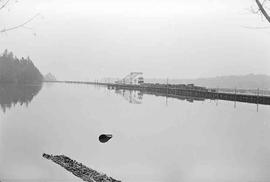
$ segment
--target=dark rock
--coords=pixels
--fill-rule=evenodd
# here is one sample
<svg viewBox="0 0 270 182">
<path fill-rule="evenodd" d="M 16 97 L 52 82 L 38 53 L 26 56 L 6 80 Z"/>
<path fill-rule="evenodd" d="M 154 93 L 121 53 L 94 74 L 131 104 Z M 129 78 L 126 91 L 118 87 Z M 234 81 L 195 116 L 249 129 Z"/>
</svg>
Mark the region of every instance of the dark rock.
<svg viewBox="0 0 270 182">
<path fill-rule="evenodd" d="M 103 134 L 99 136 L 99 140 L 101 143 L 105 143 L 111 139 L 112 137 L 112 135 L 110 134 Z"/>
</svg>

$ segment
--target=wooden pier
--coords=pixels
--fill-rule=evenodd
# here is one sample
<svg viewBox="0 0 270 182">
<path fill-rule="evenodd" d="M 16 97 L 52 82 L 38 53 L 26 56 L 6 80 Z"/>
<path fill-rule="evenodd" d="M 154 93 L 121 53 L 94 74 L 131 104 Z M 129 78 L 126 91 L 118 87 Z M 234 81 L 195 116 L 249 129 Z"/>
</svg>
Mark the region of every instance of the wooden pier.
<svg viewBox="0 0 270 182">
<path fill-rule="evenodd" d="M 257 94 L 258 95 L 241 94 L 234 92 L 236 93 L 231 93 L 217 92 L 217 90 L 213 89 L 209 89 L 202 87 L 183 85 L 175 85 L 169 84 L 171 85 L 163 84 L 147 84 L 147 83 L 139 85 L 110 83 L 90 82 L 66 81 L 55 81 L 61 83 L 85 84 L 87 84 L 105 86 L 109 89 L 135 90 L 140 91 L 143 93 L 172 97 L 181 97 L 181 96 L 205 99 L 222 100 L 251 103 L 257 104 L 270 105 L 270 96 L 265 96 Z"/>
<path fill-rule="evenodd" d="M 189 97 L 200 98 L 211 99 L 224 100 L 251 103 L 257 104 L 270 105 L 270 96 L 251 95 L 232 93 L 220 93 L 216 91 L 211 89 L 207 90 L 202 89 L 202 90 L 198 89 L 188 88 L 177 88 L 172 86 L 166 87 L 166 85 L 159 86 L 137 85 L 127 85 L 111 84 L 106 85 L 110 88 L 116 89 L 133 90 L 138 90 L 142 92 L 157 94 L 159 94 L 165 96 L 173 96 L 171 97 L 183 96 Z"/>
</svg>

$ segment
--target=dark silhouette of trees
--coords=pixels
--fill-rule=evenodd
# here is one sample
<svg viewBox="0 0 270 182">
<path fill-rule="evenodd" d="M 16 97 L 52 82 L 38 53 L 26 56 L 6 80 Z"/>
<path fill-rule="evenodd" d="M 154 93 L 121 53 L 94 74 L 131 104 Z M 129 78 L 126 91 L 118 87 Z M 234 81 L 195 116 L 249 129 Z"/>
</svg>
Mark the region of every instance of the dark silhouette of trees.
<svg viewBox="0 0 270 182">
<path fill-rule="evenodd" d="M 17 57 L 14 57 L 13 53 L 6 50 L 5 50 L 2 56 L 0 56 L 0 83 L 40 83 L 43 81 L 43 77 L 39 70 L 37 69 L 29 57 L 25 58 L 18 59 Z"/>
</svg>

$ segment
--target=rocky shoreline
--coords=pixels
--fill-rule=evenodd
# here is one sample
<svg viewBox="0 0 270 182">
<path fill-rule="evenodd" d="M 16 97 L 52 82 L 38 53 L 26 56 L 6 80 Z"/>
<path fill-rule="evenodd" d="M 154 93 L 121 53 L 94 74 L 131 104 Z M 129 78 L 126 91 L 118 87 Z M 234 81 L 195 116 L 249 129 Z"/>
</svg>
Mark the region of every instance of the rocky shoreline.
<svg viewBox="0 0 270 182">
<path fill-rule="evenodd" d="M 73 160 L 68 157 L 64 155 L 53 155 L 45 154 L 44 152 L 43 157 L 45 158 L 52 161 L 61 166 L 67 170 L 72 173 L 76 176 L 80 178 L 84 181 L 91 182 L 122 182 L 111 177 L 109 177 L 105 174 L 103 174 L 94 170 L 90 168 L 89 168 L 81 163 L 76 162 L 78 161 Z"/>
</svg>

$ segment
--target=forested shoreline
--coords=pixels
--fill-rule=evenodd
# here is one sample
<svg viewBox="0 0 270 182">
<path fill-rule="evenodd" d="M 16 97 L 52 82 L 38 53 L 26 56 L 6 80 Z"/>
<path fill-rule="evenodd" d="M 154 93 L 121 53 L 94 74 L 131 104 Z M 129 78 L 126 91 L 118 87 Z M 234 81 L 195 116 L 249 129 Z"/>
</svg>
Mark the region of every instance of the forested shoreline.
<svg viewBox="0 0 270 182">
<path fill-rule="evenodd" d="M 0 83 L 14 83 L 18 84 L 35 83 L 41 83 L 43 80 L 43 76 L 39 70 L 34 64 L 30 58 L 28 56 L 26 59 L 22 57 L 23 58 L 19 59 L 12 53 L 7 50 L 6 49 L 2 55 L 0 55 Z"/>
</svg>

